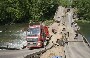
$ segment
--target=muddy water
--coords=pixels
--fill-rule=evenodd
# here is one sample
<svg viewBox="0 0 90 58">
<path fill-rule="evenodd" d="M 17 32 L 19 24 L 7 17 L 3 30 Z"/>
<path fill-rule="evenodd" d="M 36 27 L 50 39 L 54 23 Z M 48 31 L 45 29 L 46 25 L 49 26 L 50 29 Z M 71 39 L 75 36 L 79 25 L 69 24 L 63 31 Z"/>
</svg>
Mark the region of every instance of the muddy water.
<svg viewBox="0 0 90 58">
<path fill-rule="evenodd" d="M 0 42 L 8 42 L 16 39 L 20 39 L 25 38 L 25 32 L 23 32 L 27 29 L 28 25 L 29 24 L 23 23 L 25 24 L 20 24 L 8 25 L 0 26 Z"/>
</svg>

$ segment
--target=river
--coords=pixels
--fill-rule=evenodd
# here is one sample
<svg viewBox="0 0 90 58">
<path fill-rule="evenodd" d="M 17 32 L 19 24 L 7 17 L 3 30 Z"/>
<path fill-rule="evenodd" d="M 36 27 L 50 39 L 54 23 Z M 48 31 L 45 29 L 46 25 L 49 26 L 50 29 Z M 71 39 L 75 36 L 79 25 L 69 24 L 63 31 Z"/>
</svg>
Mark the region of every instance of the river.
<svg viewBox="0 0 90 58">
<path fill-rule="evenodd" d="M 84 22 L 84 23 L 82 22 L 78 22 L 78 24 L 80 27 L 80 31 L 82 34 L 83 35 L 86 37 L 90 44 L 90 23 Z"/>
<path fill-rule="evenodd" d="M 7 42 L 11 41 L 15 39 L 20 39 L 24 38 L 24 34 L 25 35 L 23 31 L 25 31 L 28 26 L 28 24 L 24 23 L 22 24 L 18 24 L 8 25 L 0 26 L 0 42 Z"/>
<path fill-rule="evenodd" d="M 15 39 L 20 39 L 24 38 L 23 35 L 24 37 L 24 33 L 20 30 L 24 30 L 25 31 L 27 29 L 28 25 L 27 23 L 22 23 L 24 24 L 20 24 L 8 25 L 0 26 L 0 42 L 8 42 Z M 90 23 L 86 23 L 78 22 L 78 24 L 80 27 L 80 32 L 86 37 L 89 42 L 90 42 Z"/>
</svg>

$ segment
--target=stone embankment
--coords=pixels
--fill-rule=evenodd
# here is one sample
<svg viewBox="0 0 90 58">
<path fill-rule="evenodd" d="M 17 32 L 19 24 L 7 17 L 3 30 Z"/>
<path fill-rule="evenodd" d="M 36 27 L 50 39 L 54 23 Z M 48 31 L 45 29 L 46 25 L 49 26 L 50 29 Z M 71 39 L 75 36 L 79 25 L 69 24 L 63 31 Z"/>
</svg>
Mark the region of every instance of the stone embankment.
<svg viewBox="0 0 90 58">
<path fill-rule="evenodd" d="M 66 26 L 63 26 L 63 24 L 58 21 L 62 21 L 60 20 L 62 20 L 65 13 L 64 14 L 64 10 L 65 8 L 60 6 L 59 8 L 58 6 L 58 9 L 55 14 L 54 18 L 56 22 L 53 23 L 53 24 L 49 26 L 49 31 L 51 35 L 53 35 L 50 41 L 55 45 L 50 49 L 46 51 L 46 52 L 42 54 L 40 58 L 52 58 L 54 56 L 64 56 L 64 49 L 63 51 L 64 47 L 59 45 L 57 42 L 57 40 L 62 40 L 62 33 L 61 33 L 63 28 Z M 56 32 L 57 33 L 53 33 L 52 30 L 53 28 Z M 58 22 L 60 23 L 57 23 L 57 20 Z"/>
</svg>

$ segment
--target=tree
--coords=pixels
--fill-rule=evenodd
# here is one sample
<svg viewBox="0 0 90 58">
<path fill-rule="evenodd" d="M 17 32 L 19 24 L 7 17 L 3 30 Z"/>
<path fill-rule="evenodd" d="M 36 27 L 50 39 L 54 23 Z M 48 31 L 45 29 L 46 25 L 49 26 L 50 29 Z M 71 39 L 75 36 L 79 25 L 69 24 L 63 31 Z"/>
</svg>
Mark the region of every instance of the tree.
<svg viewBox="0 0 90 58">
<path fill-rule="evenodd" d="M 56 10 L 59 4 L 59 0 L 0 0 L 0 23 L 5 24 L 9 23 L 9 24 L 13 23 L 28 22 L 31 20 L 35 21 L 39 21 L 43 19 L 53 18 L 51 17 L 53 17 Z"/>
<path fill-rule="evenodd" d="M 70 7 L 71 3 L 72 5 L 71 0 L 60 0 L 60 5 L 62 5 L 64 7 Z"/>
<path fill-rule="evenodd" d="M 90 1 L 88 0 L 75 0 L 74 2 L 73 0 L 73 5 L 72 6 L 77 8 L 78 10 L 78 14 L 80 19 L 89 20 L 90 20 Z"/>
</svg>

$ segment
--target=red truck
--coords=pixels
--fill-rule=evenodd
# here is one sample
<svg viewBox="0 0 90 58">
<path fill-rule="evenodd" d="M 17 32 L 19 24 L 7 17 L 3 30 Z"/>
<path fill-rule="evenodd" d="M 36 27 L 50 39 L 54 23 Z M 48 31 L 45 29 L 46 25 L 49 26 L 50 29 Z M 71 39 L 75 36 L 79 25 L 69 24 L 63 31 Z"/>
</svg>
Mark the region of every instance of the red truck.
<svg viewBox="0 0 90 58">
<path fill-rule="evenodd" d="M 37 25 L 29 25 L 29 27 L 26 33 L 27 47 L 28 48 L 30 49 L 44 47 L 45 46 L 47 41 L 47 37 L 51 36 L 49 34 L 48 28 L 49 27 L 45 26 L 39 24 Z"/>
</svg>

